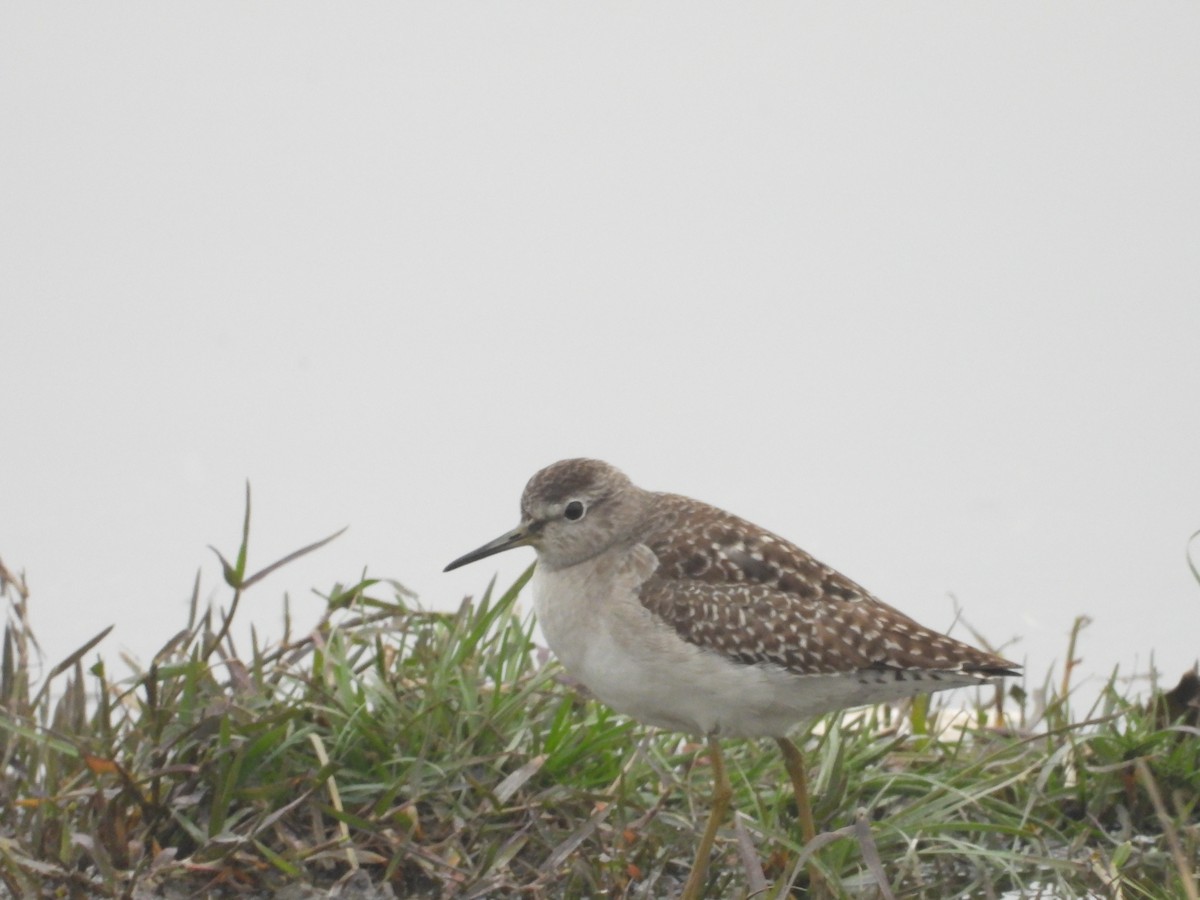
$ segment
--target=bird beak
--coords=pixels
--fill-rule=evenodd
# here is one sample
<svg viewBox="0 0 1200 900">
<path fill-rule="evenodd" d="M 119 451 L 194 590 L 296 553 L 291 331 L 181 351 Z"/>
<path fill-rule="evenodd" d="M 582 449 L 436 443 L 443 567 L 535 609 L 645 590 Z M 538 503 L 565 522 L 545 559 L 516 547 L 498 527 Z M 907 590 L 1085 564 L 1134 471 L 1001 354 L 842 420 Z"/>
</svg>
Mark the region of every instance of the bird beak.
<svg viewBox="0 0 1200 900">
<path fill-rule="evenodd" d="M 530 545 L 534 539 L 530 523 L 524 522 L 516 529 L 458 558 L 445 567 L 444 573 L 487 557 L 513 548 Z"/>
</svg>

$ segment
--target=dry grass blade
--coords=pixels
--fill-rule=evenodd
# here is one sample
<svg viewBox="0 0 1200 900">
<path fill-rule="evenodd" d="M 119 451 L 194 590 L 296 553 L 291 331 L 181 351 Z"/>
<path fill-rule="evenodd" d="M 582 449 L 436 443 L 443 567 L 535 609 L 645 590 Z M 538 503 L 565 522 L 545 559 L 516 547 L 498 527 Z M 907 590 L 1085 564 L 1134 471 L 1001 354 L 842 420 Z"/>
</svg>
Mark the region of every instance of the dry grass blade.
<svg viewBox="0 0 1200 900">
<path fill-rule="evenodd" d="M 1139 758 L 1134 763 L 1138 778 L 1149 795 L 1156 814 L 1162 826 L 1183 888 L 1189 900 L 1200 900 L 1192 867 L 1183 849 L 1174 823 L 1166 808 L 1157 784 L 1144 759 Z"/>
<path fill-rule="evenodd" d="M 743 815 L 739 813 L 734 816 L 734 830 L 737 848 L 746 876 L 746 888 L 750 897 L 765 895 L 770 886 L 763 869 L 762 864 L 750 834 L 745 825 Z"/>
<path fill-rule="evenodd" d="M 338 820 L 337 826 L 342 842 L 345 846 L 346 860 L 352 869 L 359 869 L 359 863 L 351 839 L 349 828 L 344 820 Z M 308 735 L 322 769 L 327 769 L 331 764 L 324 743 L 319 734 L 314 732 Z M 325 785 L 329 795 L 331 804 L 336 811 L 341 813 L 345 811 L 336 780 L 331 773 L 325 780 Z"/>
<path fill-rule="evenodd" d="M 545 862 L 545 868 L 548 873 L 555 873 L 585 840 L 589 838 L 613 811 L 613 805 L 605 803 L 598 806 L 589 818 L 555 848 Z"/>
<path fill-rule="evenodd" d="M 815 856 L 825 847 L 843 838 L 853 837 L 855 833 L 855 825 L 850 825 L 834 831 L 824 832 L 817 835 L 805 845 L 794 863 L 790 874 L 777 896 L 777 900 L 787 900 L 791 893 L 792 888 L 797 882 L 801 874 L 811 859 Z"/>
<path fill-rule="evenodd" d="M 260 570 L 253 575 L 244 579 L 239 586 L 243 589 L 247 589 L 280 568 L 323 547 L 337 538 L 347 531 L 349 525 L 324 538 L 290 553 Z"/>
<path fill-rule="evenodd" d="M 1197 582 L 1200 583 L 1200 570 L 1192 555 L 1191 546 L 1197 537 L 1200 537 L 1200 529 L 1189 536 L 1187 543 L 1185 555 L 1190 569 Z"/>
<path fill-rule="evenodd" d="M 853 829 L 861 849 L 864 861 L 875 880 L 877 889 L 884 900 L 895 900 L 883 867 L 883 863 L 872 835 L 869 820 L 864 809 L 860 808 L 856 811 Z"/>
<path fill-rule="evenodd" d="M 115 626 L 110 625 L 94 636 L 56 665 L 48 672 L 42 686 L 32 700 L 31 705 L 36 706 L 44 697 L 50 685 L 55 678 L 71 669 L 89 652 L 108 636 Z"/>
<path fill-rule="evenodd" d="M 502 805 L 508 802 L 517 791 L 529 781 L 535 774 L 541 770 L 545 763 L 547 758 L 545 754 L 539 754 L 508 776 L 496 786 L 493 792 L 496 801 Z"/>
</svg>

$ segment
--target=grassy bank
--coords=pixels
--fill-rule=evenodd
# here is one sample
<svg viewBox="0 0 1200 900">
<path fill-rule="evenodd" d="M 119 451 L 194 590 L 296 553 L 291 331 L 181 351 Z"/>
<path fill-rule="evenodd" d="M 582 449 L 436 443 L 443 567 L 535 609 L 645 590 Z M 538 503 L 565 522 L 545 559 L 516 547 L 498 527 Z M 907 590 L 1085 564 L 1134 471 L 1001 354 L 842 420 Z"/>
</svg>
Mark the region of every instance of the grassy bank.
<svg viewBox="0 0 1200 900">
<path fill-rule="evenodd" d="M 230 594 L 222 610 L 201 609 L 198 582 L 187 623 L 145 668 L 115 667 L 93 643 L 42 672 L 30 620 L 37 607 L 20 578 L 0 570 L 7 619 L 0 676 L 0 879 L 15 896 L 132 896 L 134 889 L 166 884 L 208 895 L 271 891 L 293 883 L 331 884 L 359 869 L 401 897 L 668 897 L 686 875 L 712 784 L 702 747 L 677 735 L 640 728 L 585 697 L 530 639 L 531 622 L 514 609 L 527 575 L 503 592 L 490 590 L 452 615 L 421 611 L 392 583 L 370 580 L 329 590 L 325 617 L 299 632 L 285 613 L 279 638 L 236 646 L 229 627 L 244 594 L 261 577 L 246 570 L 247 537 L 225 572 Z M 1125 701 L 1111 682 L 1094 709 L 1072 709 L 1068 674 L 1053 681 L 1006 686 L 1007 694 L 957 692 L 942 700 L 826 717 L 798 735 L 811 770 L 818 830 L 814 860 L 835 895 L 917 897 L 1193 897 L 1200 840 L 1200 739 L 1195 723 Z M 803 895 L 807 879 L 788 783 L 773 742 L 727 744 L 738 815 L 722 832 L 711 874 L 712 897 Z"/>
</svg>

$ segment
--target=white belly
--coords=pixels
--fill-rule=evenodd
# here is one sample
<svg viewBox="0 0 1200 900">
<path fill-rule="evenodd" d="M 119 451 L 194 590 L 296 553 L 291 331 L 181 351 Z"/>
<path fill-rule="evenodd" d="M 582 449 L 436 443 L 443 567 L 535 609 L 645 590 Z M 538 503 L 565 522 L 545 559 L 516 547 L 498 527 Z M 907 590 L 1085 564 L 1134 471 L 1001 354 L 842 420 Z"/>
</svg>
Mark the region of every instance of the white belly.
<svg viewBox="0 0 1200 900">
<path fill-rule="evenodd" d="M 535 609 L 548 645 L 569 672 L 611 708 L 646 723 L 691 733 L 745 736 L 783 735 L 802 718 L 842 705 L 830 691 L 836 679 L 802 678 L 778 669 L 731 662 L 716 652 L 706 651 L 679 638 L 669 626 L 642 606 L 632 592 L 653 570 L 656 562 L 647 547 L 639 547 L 631 554 L 607 554 L 568 569 L 535 572 L 532 584 Z"/>
</svg>

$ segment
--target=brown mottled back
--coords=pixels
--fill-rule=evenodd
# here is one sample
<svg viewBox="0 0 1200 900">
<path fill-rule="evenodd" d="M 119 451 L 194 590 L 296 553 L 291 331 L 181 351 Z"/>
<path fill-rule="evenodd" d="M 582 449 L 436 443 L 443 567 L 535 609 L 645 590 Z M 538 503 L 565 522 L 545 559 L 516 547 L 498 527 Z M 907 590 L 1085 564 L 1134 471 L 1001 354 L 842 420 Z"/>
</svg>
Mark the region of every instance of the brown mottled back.
<svg viewBox="0 0 1200 900">
<path fill-rule="evenodd" d="M 658 570 L 640 587 L 639 598 L 645 607 L 668 623 L 682 639 L 746 664 L 774 664 L 801 676 L 867 671 L 903 673 L 958 672 L 984 677 L 1015 674 L 1013 663 L 928 629 L 872 596 L 865 589 L 782 538 L 715 507 L 677 495 L 656 494 L 655 516 L 641 538 L 659 560 Z"/>
</svg>

